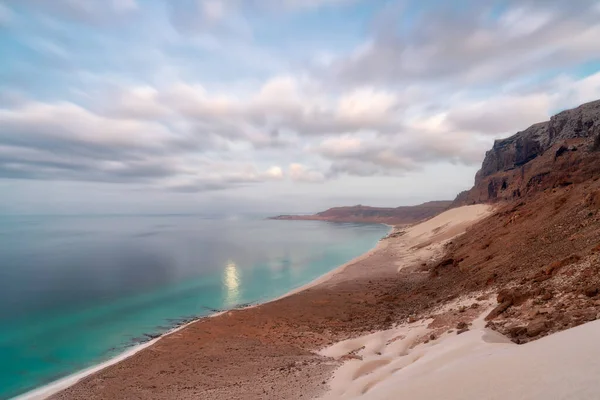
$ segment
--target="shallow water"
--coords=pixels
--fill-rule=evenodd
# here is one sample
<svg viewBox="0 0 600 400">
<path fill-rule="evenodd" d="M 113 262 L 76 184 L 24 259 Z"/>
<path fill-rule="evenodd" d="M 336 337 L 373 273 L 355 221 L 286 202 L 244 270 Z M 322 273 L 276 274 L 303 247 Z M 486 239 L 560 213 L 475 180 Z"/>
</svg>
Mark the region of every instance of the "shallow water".
<svg viewBox="0 0 600 400">
<path fill-rule="evenodd" d="M 304 221 L 271 221 L 256 217 L 229 219 L 184 215 L 138 216 L 0 217 L 0 399 L 9 398 L 115 356 L 128 347 L 148 340 L 150 336 L 163 333 L 186 320 L 243 304 L 267 301 L 305 284 L 372 248 L 389 229 L 382 225 L 344 224 Z"/>
</svg>

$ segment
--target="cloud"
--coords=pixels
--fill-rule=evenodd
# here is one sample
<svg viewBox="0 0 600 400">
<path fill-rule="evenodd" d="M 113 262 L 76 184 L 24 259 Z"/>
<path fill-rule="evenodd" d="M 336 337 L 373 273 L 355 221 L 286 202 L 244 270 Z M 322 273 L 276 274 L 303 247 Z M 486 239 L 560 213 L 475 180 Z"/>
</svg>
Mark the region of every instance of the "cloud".
<svg viewBox="0 0 600 400">
<path fill-rule="evenodd" d="M 443 123 L 452 130 L 487 135 L 497 138 L 511 135 L 536 123 L 548 120 L 550 116 L 560 111 L 600 98 L 600 72 L 578 80 L 568 76 L 561 76 L 532 91 L 507 95 L 502 94 L 484 99 L 480 99 L 460 102 L 449 109 L 443 116 Z"/>
<path fill-rule="evenodd" d="M 597 72 L 581 79 L 575 79 L 569 76 L 561 76 L 554 81 L 549 94 L 553 100 L 553 109 L 558 111 L 566 109 L 576 105 L 600 99 L 600 72 Z"/>
<path fill-rule="evenodd" d="M 398 99 L 394 93 L 374 89 L 370 87 L 362 87 L 343 95 L 339 100 L 336 112 L 338 118 L 342 121 L 353 122 L 358 125 L 362 125 L 374 127 L 385 127 L 383 121 L 392 122 L 393 118 L 393 113 L 398 109 Z"/>
<path fill-rule="evenodd" d="M 358 0 L 251 0 L 248 2 L 251 6 L 279 11 L 302 11 L 307 9 L 311 9 L 330 6 L 338 6 L 350 4 L 355 2 Z"/>
<path fill-rule="evenodd" d="M 454 96 L 451 102 L 442 101 L 433 107 L 407 108 L 403 113 L 403 125 L 392 135 L 385 135 L 380 132 L 344 134 L 326 138 L 309 147 L 309 151 L 332 162 L 326 174 L 327 178 L 335 178 L 342 175 L 371 176 L 401 175 L 421 169 L 428 165 L 439 163 L 447 163 L 477 167 L 481 163 L 486 150 L 490 149 L 493 139 L 509 136 L 536 123 L 548 120 L 550 116 L 564 109 L 600 98 L 600 72 L 581 79 L 565 76 L 507 93 L 491 94 L 487 96 Z"/>
<path fill-rule="evenodd" d="M 408 172 L 420 169 L 426 165 L 432 163 L 446 162 L 469 165 L 475 165 L 481 162 L 485 151 L 490 144 L 490 141 L 479 141 L 473 136 L 452 131 L 445 128 L 441 131 L 429 131 L 415 124 L 409 127 L 410 134 L 397 135 L 393 137 L 383 136 L 376 136 L 358 138 L 350 136 L 328 139 L 311 148 L 310 150 L 333 162 L 326 176 L 333 178 L 343 175 L 366 176 L 385 175 L 402 175 Z"/>
<path fill-rule="evenodd" d="M 272 166 L 274 167 L 270 167 L 267 171 L 265 171 L 263 176 L 267 177 L 267 178 L 275 180 L 279 180 L 284 178 L 284 174 L 282 169 L 278 166 Z"/>
<path fill-rule="evenodd" d="M 181 117 L 201 135 L 216 135 L 227 140 L 248 142 L 257 148 L 290 146 L 295 144 L 295 137 L 322 136 L 363 131 L 396 132 L 402 125 L 395 95 L 386 91 L 362 88 L 342 93 L 337 98 L 327 94 L 324 88 L 314 82 L 288 76 L 279 76 L 267 80 L 251 94 L 244 96 L 228 93 L 211 92 L 201 85 L 182 83 L 168 85 L 164 88 L 142 87 L 125 88 L 110 100 L 104 110 L 112 115 L 127 118 L 159 119 Z"/>
<path fill-rule="evenodd" d="M 227 11 L 225 2 L 218 0 L 205 0 L 200 2 L 199 1 L 202 13 L 208 21 L 217 21 L 222 20 L 225 16 Z"/>
<path fill-rule="evenodd" d="M 316 183 L 325 181 L 325 175 L 318 171 L 307 167 L 301 164 L 293 163 L 289 165 L 289 170 L 290 178 L 294 181 L 299 182 Z"/>
<path fill-rule="evenodd" d="M 298 182 L 319 182 L 344 176 L 398 176 L 441 162 L 477 166 L 494 138 L 509 135 L 534 123 L 547 119 L 553 110 L 558 111 L 565 105 L 600 97 L 600 73 L 581 79 L 560 77 L 538 89 L 481 98 L 456 98 L 454 102 L 430 108 L 418 104 L 414 107 L 398 108 L 398 93 L 363 88 L 341 93 L 337 97 L 325 96 L 321 88 L 315 85 L 302 86 L 300 78 L 278 77 L 268 80 L 254 91 L 243 96 L 209 91 L 202 86 L 178 83 L 161 88 L 146 85 L 121 88 L 107 105 L 87 108 L 68 102 L 44 103 L 23 99 L 0 108 L 0 136 L 2 177 L 56 180 L 82 180 L 113 182 L 140 182 L 179 191 L 214 190 L 284 179 L 286 174 L 278 165 L 298 160 L 287 168 L 290 180 Z"/>
<path fill-rule="evenodd" d="M 260 171 L 253 165 L 241 165 L 237 166 L 212 164 L 206 166 L 208 170 L 203 174 L 193 175 L 181 177 L 174 177 L 167 182 L 165 186 L 168 190 L 180 192 L 193 192 L 212 191 L 229 189 L 242 186 L 270 181 L 278 181 L 284 179 L 283 170 L 277 166 L 271 167 L 265 171 Z"/>
<path fill-rule="evenodd" d="M 347 158 L 347 159 L 338 160 L 333 162 L 327 174 L 330 179 L 336 178 L 342 175 L 348 175 L 362 177 L 369 177 L 378 175 L 380 176 L 391 175 L 391 172 L 386 169 L 371 162 L 364 161 L 360 159 Z M 398 170 L 395 174 L 399 174 Z"/>
<path fill-rule="evenodd" d="M 144 119 L 152 120 L 161 118 L 166 116 L 171 112 L 168 108 L 160 102 L 160 94 L 156 88 L 149 86 L 124 87 L 115 92 L 110 93 L 110 99 L 107 99 L 106 103 L 105 111 L 110 114 L 127 118 Z"/>
<path fill-rule="evenodd" d="M 500 134 L 522 130 L 535 123 L 545 121 L 548 116 L 548 112 L 551 108 L 551 99 L 547 94 L 537 93 L 537 94 L 518 96 L 501 96 L 486 100 L 482 100 L 462 105 L 451 110 L 447 116 L 447 122 L 454 130 L 477 132 L 496 136 Z"/>
<path fill-rule="evenodd" d="M 353 3 L 358 0 L 164 0 L 170 10 L 172 24 L 179 31 L 186 34 L 199 34 L 214 33 L 226 36 L 251 37 L 253 29 L 248 21 L 253 18 L 262 18 L 270 16 L 281 17 L 282 14 L 299 13 L 324 7 L 341 6 Z"/>
<path fill-rule="evenodd" d="M 88 157 L 71 152 L 67 155 L 39 149 L 20 146 L 3 145 L 0 148 L 0 174 L 1 178 L 18 179 L 77 181 L 90 181 L 128 183 L 150 183 L 173 175 L 179 172 L 175 166 L 163 163 L 161 159 L 116 157 L 95 155 L 97 157 Z"/>
<path fill-rule="evenodd" d="M 361 139 L 350 136 L 345 137 L 327 139 L 312 149 L 317 153 L 329 159 L 336 160 L 351 161 L 349 160 L 360 161 L 363 165 L 370 164 L 385 169 L 392 170 L 396 169 L 401 170 L 407 170 L 413 168 L 413 164 L 411 160 L 392 147 L 390 141 L 378 136 L 373 137 L 366 139 Z M 349 165 L 344 163 L 338 162 L 338 171 L 341 165 Z"/>
<path fill-rule="evenodd" d="M 490 3 L 470 0 L 459 12 L 448 4 L 438 4 L 410 14 L 413 20 L 409 23 L 403 19 L 408 14 L 406 6 L 391 11 L 386 8 L 376 27 L 374 37 L 350 55 L 338 58 L 324 74 L 330 78 L 345 83 L 374 84 L 398 84 L 417 81 L 428 82 L 451 82 L 455 85 L 466 84 L 489 84 L 542 71 L 571 66 L 594 58 L 600 50 L 600 43 L 595 39 L 600 33 L 600 22 L 592 10 L 597 2 L 583 0 L 566 3 L 557 1 L 510 1 L 501 16 Z M 400 31 L 396 27 L 400 25 L 411 27 Z"/>
<path fill-rule="evenodd" d="M 3 28 L 8 26 L 12 19 L 12 13 L 9 8 L 1 4 L 0 5 L 0 28 Z"/>
<path fill-rule="evenodd" d="M 280 167 L 272 167 L 260 173 L 252 163 L 234 161 L 223 163 L 212 160 L 213 143 L 207 138 L 185 130 L 178 130 L 155 121 L 115 118 L 96 114 L 89 110 L 71 103 L 48 104 L 36 102 L 27 102 L 14 109 L 0 109 L 0 176 L 4 178 L 144 183 L 166 188 L 193 187 L 202 190 L 231 187 L 241 184 L 283 179 L 283 173 Z"/>
<path fill-rule="evenodd" d="M 171 22 L 175 28 L 183 34 L 209 33 L 217 33 L 221 35 L 231 35 L 242 36 L 250 33 L 248 24 L 238 10 L 239 3 L 236 1 L 210 0 L 165 0 L 166 5 L 170 11 Z"/>
<path fill-rule="evenodd" d="M 168 144 L 173 146 L 184 145 L 182 139 L 173 135 L 164 127 L 157 123 L 147 122 L 131 119 L 119 120 L 100 116 L 89 111 L 82 107 L 72 103 L 66 102 L 53 103 L 29 102 L 16 109 L 8 109 L 0 110 L 0 119 L 2 126 L 0 137 L 5 143 L 43 148 L 50 147 L 57 149 L 64 147 L 74 150 L 80 144 L 93 147 L 99 150 L 112 148 L 116 146 L 123 148 L 141 148 L 156 149 Z"/>
<path fill-rule="evenodd" d="M 136 0 L 105 0 L 101 1 L 95 0 L 54 0 L 50 1 L 44 0 L 4 0 L 9 5 L 16 6 L 54 15 L 75 21 L 87 23 L 100 23 L 111 22 L 135 11 L 139 8 Z"/>
<path fill-rule="evenodd" d="M 453 164 L 475 169 L 494 139 L 515 133 L 561 109 L 600 97 L 600 75 L 590 73 L 600 52 L 598 12 L 591 1 L 526 0 L 497 3 L 466 0 L 464 8 L 444 2 L 391 1 L 371 20 L 349 8 L 339 20 L 317 17 L 319 7 L 353 6 L 353 0 L 231 0 L 159 0 L 159 8 L 144 2 L 73 0 L 9 0 L 11 38 L 36 58 L 17 54 L 0 69 L 10 90 L 0 90 L 0 177 L 9 178 L 129 183 L 182 192 L 223 190 L 283 181 L 314 182 L 370 176 L 411 176 L 435 164 Z M 350 26 L 368 25 L 367 36 L 346 35 Z M 321 41 L 320 28 L 342 33 L 337 37 Z M 279 37 L 270 24 L 278 28 L 290 21 L 290 31 Z M 134 15 L 137 24 L 105 25 Z M 310 62 L 325 54 L 316 68 Z M 68 68 L 49 68 L 63 62 Z M 85 29 L 71 21 L 88 24 Z"/>
</svg>

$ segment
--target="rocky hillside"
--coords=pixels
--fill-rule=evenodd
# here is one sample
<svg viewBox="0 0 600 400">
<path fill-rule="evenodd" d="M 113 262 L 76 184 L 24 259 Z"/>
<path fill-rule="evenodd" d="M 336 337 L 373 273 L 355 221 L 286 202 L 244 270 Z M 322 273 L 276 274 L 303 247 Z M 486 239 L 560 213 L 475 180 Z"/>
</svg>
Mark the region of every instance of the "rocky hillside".
<svg viewBox="0 0 600 400">
<path fill-rule="evenodd" d="M 415 222 L 432 217 L 448 209 L 452 202 L 450 201 L 433 201 L 414 206 L 403 206 L 395 208 L 386 208 L 370 207 L 361 205 L 346 207 L 337 207 L 312 215 L 281 215 L 270 219 L 285 220 L 317 220 L 335 222 L 383 223 L 394 225 L 415 223 Z"/>
<path fill-rule="evenodd" d="M 426 281 L 420 289 L 437 293 L 443 286 L 447 296 L 461 296 L 467 293 L 496 292 L 499 305 L 487 316 L 488 326 L 508 336 L 517 343 L 523 343 L 600 318 L 600 179 L 593 178 L 583 182 L 532 193 L 519 199 L 499 204 L 493 215 L 473 226 L 463 235 L 451 241 L 443 258 L 423 268 L 430 271 L 431 281 Z"/>
<path fill-rule="evenodd" d="M 600 147 L 600 100 L 557 114 L 546 122 L 539 123 L 506 139 L 496 141 L 491 150 L 487 152 L 481 169 L 476 175 L 474 187 L 470 190 L 460 194 L 453 205 L 461 205 L 519 198 L 531 193 L 584 181 L 600 173 L 600 162 L 598 158 Z"/>
</svg>

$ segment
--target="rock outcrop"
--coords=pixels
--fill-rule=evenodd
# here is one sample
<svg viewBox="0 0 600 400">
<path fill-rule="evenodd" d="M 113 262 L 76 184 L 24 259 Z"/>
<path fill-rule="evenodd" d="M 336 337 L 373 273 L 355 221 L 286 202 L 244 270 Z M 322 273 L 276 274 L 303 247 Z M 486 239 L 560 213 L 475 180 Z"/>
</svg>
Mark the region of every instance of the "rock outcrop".
<svg viewBox="0 0 600 400">
<path fill-rule="evenodd" d="M 476 175 L 474 187 L 470 190 L 459 194 L 454 203 L 455 206 L 483 202 L 492 202 L 500 200 L 508 200 L 521 197 L 529 193 L 586 180 L 600 171 L 600 106 L 600 99 L 558 114 L 546 122 L 539 123 L 506 139 L 496 141 L 491 150 L 487 152 L 481 168 Z"/>
<path fill-rule="evenodd" d="M 403 206 L 395 208 L 382 208 L 365 206 L 361 205 L 346 207 L 337 207 L 312 215 L 281 215 L 270 219 L 285 220 L 315 220 L 335 222 L 383 223 L 393 225 L 414 223 L 426 219 L 430 218 L 448 209 L 452 202 L 450 201 L 433 201 L 414 206 Z"/>
</svg>

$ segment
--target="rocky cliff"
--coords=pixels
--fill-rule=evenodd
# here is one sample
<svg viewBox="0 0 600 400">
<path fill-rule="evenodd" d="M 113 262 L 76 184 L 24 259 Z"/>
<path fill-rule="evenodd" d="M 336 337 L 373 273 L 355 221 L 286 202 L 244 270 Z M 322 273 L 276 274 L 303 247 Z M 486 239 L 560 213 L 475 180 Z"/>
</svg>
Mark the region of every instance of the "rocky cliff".
<svg viewBox="0 0 600 400">
<path fill-rule="evenodd" d="M 460 194 L 454 202 L 454 206 L 511 199 L 522 197 L 529 193 L 579 182 L 598 176 L 600 169 L 600 110 L 600 100 L 557 114 L 546 122 L 539 123 L 506 139 L 496 141 L 491 150 L 487 152 L 481 168 L 476 175 L 474 187 L 470 190 Z"/>
<path fill-rule="evenodd" d="M 395 208 L 388 208 L 370 207 L 361 205 L 346 207 L 337 207 L 312 215 L 281 215 L 270 219 L 287 220 L 315 220 L 335 222 L 385 223 L 390 225 L 409 224 L 432 217 L 446 210 L 451 205 L 452 201 L 433 201 L 414 206 L 403 206 Z"/>
</svg>

